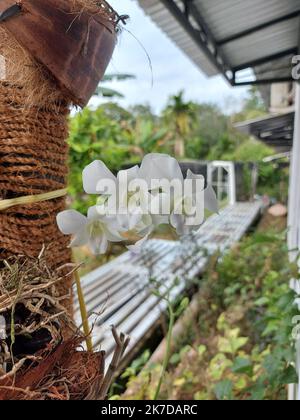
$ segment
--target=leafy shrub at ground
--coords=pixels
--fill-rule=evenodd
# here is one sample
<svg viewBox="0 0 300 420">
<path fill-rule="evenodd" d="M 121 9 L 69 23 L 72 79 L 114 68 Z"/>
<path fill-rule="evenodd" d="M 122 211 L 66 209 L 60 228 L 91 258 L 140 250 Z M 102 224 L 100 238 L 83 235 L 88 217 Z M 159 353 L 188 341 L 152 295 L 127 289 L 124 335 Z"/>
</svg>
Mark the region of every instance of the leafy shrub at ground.
<svg viewBox="0 0 300 420">
<path fill-rule="evenodd" d="M 170 360 L 168 372 L 160 397 L 164 399 L 227 400 L 278 400 L 287 398 L 287 384 L 297 382 L 297 376 L 294 368 L 295 346 L 292 336 L 293 325 L 292 320 L 295 315 L 299 315 L 299 311 L 294 302 L 296 297 L 289 287 L 289 278 L 299 278 L 297 265 L 289 263 L 285 234 L 257 233 L 248 238 L 223 258 L 219 264 L 213 264 L 202 284 L 199 296 L 200 315 L 187 330 L 189 335 L 180 338 L 176 345 L 176 350 Z M 132 375 L 125 398 L 136 399 L 144 399 L 151 398 L 156 385 L 159 366 L 150 366 L 137 377 Z"/>
</svg>

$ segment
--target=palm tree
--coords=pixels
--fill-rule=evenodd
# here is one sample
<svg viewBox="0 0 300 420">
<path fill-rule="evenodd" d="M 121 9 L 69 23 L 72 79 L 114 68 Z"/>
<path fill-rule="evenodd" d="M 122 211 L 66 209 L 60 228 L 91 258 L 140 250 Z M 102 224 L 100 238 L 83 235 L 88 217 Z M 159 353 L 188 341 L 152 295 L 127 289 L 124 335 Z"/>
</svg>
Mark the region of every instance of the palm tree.
<svg viewBox="0 0 300 420">
<path fill-rule="evenodd" d="M 169 102 L 164 112 L 165 117 L 167 122 L 173 125 L 175 129 L 175 140 L 174 153 L 177 158 L 183 158 L 185 155 L 185 141 L 187 137 L 190 132 L 192 120 L 194 119 L 195 115 L 194 110 L 194 106 L 192 102 L 184 102 L 183 96 L 185 92 L 181 91 L 176 95 L 170 97 Z"/>
<path fill-rule="evenodd" d="M 129 74 L 106 74 L 102 80 L 101 85 L 99 85 L 95 93 L 95 96 L 101 96 L 107 98 L 124 98 L 123 94 L 113 89 L 105 87 L 102 86 L 102 83 L 107 83 L 115 81 L 122 81 L 131 80 L 137 78 L 133 75 Z"/>
</svg>

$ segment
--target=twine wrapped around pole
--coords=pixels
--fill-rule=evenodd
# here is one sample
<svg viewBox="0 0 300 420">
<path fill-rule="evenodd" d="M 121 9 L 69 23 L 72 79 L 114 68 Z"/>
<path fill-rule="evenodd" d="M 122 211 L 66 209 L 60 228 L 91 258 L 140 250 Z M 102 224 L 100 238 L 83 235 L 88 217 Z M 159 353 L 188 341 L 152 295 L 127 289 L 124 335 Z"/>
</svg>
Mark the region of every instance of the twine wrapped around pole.
<svg viewBox="0 0 300 420">
<path fill-rule="evenodd" d="M 12 207 L 19 205 L 29 204 L 33 204 L 58 198 L 62 197 L 67 195 L 67 189 L 60 189 L 62 190 L 58 190 L 51 192 L 42 194 L 27 196 L 19 197 L 11 199 L 5 200 L 1 200 L 0 203 L 0 211 L 6 210 Z"/>
<path fill-rule="evenodd" d="M 26 90 L 20 86 L 12 85 L 3 81 L 0 85 L 0 198 L 5 201 L 26 195 L 34 195 L 48 193 L 66 188 L 68 172 L 67 166 L 68 148 L 66 141 L 68 134 L 68 120 L 69 108 L 63 103 L 48 104 L 47 109 L 40 107 L 26 107 Z M 15 255 L 26 255 L 30 257 L 36 257 L 45 245 L 46 255 L 49 266 L 54 269 L 71 261 L 71 254 L 68 248 L 68 239 L 61 234 L 56 225 L 56 214 L 65 209 L 65 197 L 59 197 L 51 200 L 29 204 L 24 204 L 8 208 L 0 212 L 0 261 Z M 67 295 L 71 293 L 71 278 L 60 286 L 61 295 Z M 72 302 L 71 297 L 65 303 L 71 312 Z"/>
</svg>

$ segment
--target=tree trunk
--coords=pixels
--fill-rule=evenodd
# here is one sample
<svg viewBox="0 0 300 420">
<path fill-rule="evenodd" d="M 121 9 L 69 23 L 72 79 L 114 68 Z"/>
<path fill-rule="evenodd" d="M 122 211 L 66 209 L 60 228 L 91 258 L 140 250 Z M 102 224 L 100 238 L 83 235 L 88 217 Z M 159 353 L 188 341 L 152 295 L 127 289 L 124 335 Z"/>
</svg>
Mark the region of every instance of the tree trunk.
<svg viewBox="0 0 300 420">
<path fill-rule="evenodd" d="M 175 142 L 175 157 L 180 159 L 185 157 L 185 143 L 183 138 L 179 136 L 177 136 Z"/>
</svg>

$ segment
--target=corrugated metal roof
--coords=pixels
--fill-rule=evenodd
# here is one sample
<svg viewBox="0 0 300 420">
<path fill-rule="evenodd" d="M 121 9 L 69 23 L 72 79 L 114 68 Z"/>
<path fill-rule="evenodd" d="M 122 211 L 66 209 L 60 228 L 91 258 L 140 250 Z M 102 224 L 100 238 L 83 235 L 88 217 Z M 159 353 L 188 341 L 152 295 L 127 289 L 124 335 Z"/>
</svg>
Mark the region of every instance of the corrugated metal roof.
<svg viewBox="0 0 300 420">
<path fill-rule="evenodd" d="M 298 18 L 294 18 L 294 19 L 281 23 L 257 32 L 253 34 L 235 41 L 225 44 L 222 48 L 231 66 L 234 67 L 265 57 L 267 53 L 268 57 L 273 54 L 293 48 L 297 45 L 297 38 L 299 22 Z"/>
<path fill-rule="evenodd" d="M 227 68 L 233 69 L 258 60 L 267 56 L 270 57 L 275 54 L 297 48 L 299 43 L 299 16 L 292 16 L 300 12 L 300 0 L 194 0 L 192 4 L 194 5 L 197 13 L 202 17 L 218 47 L 220 55 L 224 58 Z M 138 0 L 139 4 L 151 18 L 189 57 L 209 76 L 220 73 L 220 69 L 207 55 L 201 47 L 167 7 L 168 2 L 161 0 Z M 230 40 L 230 42 L 222 43 L 226 39 L 265 24 L 284 17 L 291 16 L 287 19 L 276 23 L 237 39 Z M 184 13 L 183 0 L 170 0 L 169 4 L 174 2 Z M 291 64 L 287 57 L 285 75 L 289 73 Z M 190 23 L 196 27 L 193 21 L 194 17 L 190 17 Z"/>
<path fill-rule="evenodd" d="M 274 148 L 281 151 L 290 151 L 292 147 L 293 143 L 294 122 L 295 114 L 294 112 L 287 112 L 289 113 L 278 115 L 271 115 L 253 120 L 235 124 L 235 127 L 241 132 L 248 135 L 253 135 L 259 140 Z"/>
<path fill-rule="evenodd" d="M 299 0 L 222 0 L 195 0 L 196 5 L 214 34 L 217 41 L 218 41 L 246 30 L 292 12 L 299 10 Z"/>
<path fill-rule="evenodd" d="M 212 76 L 218 74 L 219 72 L 215 67 L 206 57 L 199 47 L 185 30 L 181 27 L 173 16 L 164 6 L 159 0 L 138 0 L 139 4 L 157 25 L 190 59 L 208 75 Z M 177 1 L 176 4 L 181 3 Z"/>
</svg>

